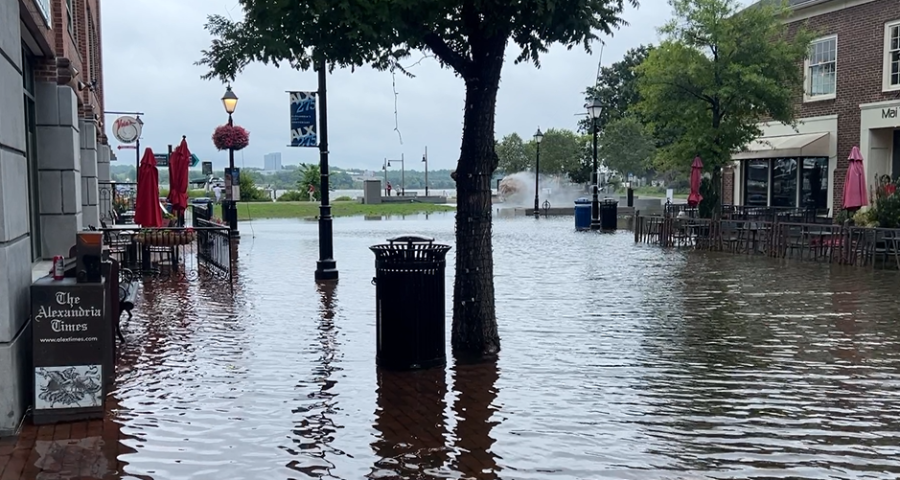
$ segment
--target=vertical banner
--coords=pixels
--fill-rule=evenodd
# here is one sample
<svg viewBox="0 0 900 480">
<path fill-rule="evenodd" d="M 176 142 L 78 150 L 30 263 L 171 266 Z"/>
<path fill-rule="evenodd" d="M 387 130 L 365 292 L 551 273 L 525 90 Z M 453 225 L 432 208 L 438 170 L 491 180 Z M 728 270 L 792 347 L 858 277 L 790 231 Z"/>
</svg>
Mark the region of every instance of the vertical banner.
<svg viewBox="0 0 900 480">
<path fill-rule="evenodd" d="M 318 143 L 317 134 L 316 99 L 316 92 L 288 92 L 290 96 L 290 109 L 291 147 L 316 147 Z"/>
</svg>

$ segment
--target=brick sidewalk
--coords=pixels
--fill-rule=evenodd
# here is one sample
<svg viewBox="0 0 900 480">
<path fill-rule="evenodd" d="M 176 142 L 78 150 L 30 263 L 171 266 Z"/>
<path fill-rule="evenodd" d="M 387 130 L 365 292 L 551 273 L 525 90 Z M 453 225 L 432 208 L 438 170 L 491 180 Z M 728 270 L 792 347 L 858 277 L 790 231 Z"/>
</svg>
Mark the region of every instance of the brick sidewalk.
<svg viewBox="0 0 900 480">
<path fill-rule="evenodd" d="M 121 434 L 119 425 L 112 418 L 43 426 L 35 426 L 27 423 L 18 437 L 0 438 L 0 480 L 60 480 L 119 479 L 124 477 L 124 463 L 118 460 L 119 455 L 133 453 L 133 449 L 120 443 Z"/>
</svg>

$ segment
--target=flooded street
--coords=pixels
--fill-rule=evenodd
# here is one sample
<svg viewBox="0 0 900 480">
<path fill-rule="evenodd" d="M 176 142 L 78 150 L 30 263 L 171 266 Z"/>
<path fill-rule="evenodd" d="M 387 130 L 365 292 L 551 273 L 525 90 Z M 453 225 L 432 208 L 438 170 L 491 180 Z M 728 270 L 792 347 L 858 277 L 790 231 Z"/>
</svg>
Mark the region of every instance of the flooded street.
<svg viewBox="0 0 900 480">
<path fill-rule="evenodd" d="M 447 478 L 512 479 L 694 479 L 699 478 L 892 479 L 900 476 L 900 277 L 898 273 L 800 263 L 785 268 L 779 261 L 722 254 L 677 252 L 634 243 L 631 233 L 607 234 L 575 233 L 571 217 L 494 219 L 496 306 L 503 349 L 496 364 L 461 365 L 415 373 L 379 373 L 375 367 L 374 256 L 367 247 L 402 233 L 424 234 L 453 245 L 453 214 L 390 219 L 336 218 L 334 251 L 342 279 L 335 289 L 318 289 L 312 279 L 318 254 L 316 222 L 294 220 L 244 222 L 234 295 L 217 283 L 146 284 L 134 318 L 124 326 L 128 344 L 121 349 L 114 415 L 122 426 L 122 441 L 135 451 L 119 457 L 127 474 L 158 479 Z M 455 248 L 448 255 L 447 306 L 448 344 Z"/>
</svg>

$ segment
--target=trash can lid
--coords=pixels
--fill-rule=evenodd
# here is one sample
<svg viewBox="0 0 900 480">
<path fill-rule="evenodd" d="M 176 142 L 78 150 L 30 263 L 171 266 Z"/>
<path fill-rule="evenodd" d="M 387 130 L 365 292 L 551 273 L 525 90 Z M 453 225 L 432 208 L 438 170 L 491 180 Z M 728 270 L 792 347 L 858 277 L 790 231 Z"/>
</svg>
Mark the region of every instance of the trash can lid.
<svg viewBox="0 0 900 480">
<path fill-rule="evenodd" d="M 411 234 L 407 234 L 386 239 L 390 243 L 433 243 L 435 238 Z"/>
<path fill-rule="evenodd" d="M 608 204 L 618 204 L 618 200 L 617 199 L 609 198 L 605 198 L 604 200 L 603 198 L 603 203 Z"/>
<path fill-rule="evenodd" d="M 582 204 L 589 204 L 591 203 L 591 199 L 586 197 L 582 197 L 577 199 L 573 202 L 577 205 Z"/>
</svg>

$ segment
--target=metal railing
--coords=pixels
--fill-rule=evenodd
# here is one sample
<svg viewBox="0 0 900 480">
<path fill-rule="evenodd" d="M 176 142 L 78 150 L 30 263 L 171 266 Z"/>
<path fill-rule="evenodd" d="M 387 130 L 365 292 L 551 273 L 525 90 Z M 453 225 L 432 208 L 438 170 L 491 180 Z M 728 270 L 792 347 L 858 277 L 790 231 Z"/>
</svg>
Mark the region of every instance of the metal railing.
<svg viewBox="0 0 900 480">
<path fill-rule="evenodd" d="M 98 201 L 100 213 L 100 219 L 108 223 L 117 223 L 119 215 L 116 209 L 116 201 L 126 202 L 129 209 L 133 209 L 134 200 L 137 184 L 130 182 L 104 182 L 102 181 L 98 183 Z"/>
<path fill-rule="evenodd" d="M 104 241 L 110 250 L 110 256 L 118 261 L 122 267 L 130 270 L 138 276 L 145 278 L 174 279 L 185 279 L 191 281 L 201 278 L 209 278 L 227 280 L 230 285 L 233 278 L 232 251 L 232 240 L 228 227 L 212 224 L 208 226 L 187 228 L 161 228 L 143 229 L 136 225 L 132 229 L 125 225 L 99 229 L 104 234 Z"/>
</svg>

